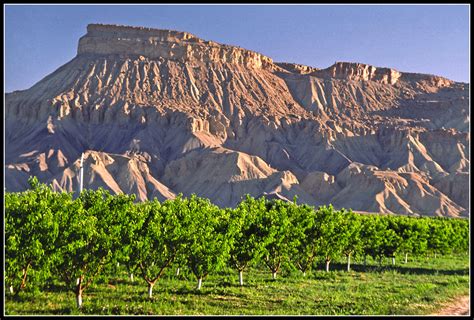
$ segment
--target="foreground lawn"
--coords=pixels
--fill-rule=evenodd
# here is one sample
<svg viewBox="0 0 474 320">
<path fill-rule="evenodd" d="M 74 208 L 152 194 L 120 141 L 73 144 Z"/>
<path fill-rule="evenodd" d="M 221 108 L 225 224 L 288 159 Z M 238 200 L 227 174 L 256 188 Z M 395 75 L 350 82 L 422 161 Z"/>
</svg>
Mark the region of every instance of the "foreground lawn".
<svg viewBox="0 0 474 320">
<path fill-rule="evenodd" d="M 117 272 L 98 279 L 94 285 L 85 292 L 83 309 L 79 312 L 75 307 L 75 298 L 73 292 L 68 292 L 62 284 L 54 283 L 42 289 L 32 288 L 22 293 L 15 299 L 6 292 L 5 315 L 24 314 L 80 314 L 149 315 L 153 314 L 166 315 L 328 315 L 415 315 L 428 314 L 439 308 L 441 304 L 457 296 L 469 294 L 469 258 L 466 254 L 456 256 L 418 257 L 405 264 L 398 260 L 396 266 L 389 265 L 389 260 L 384 261 L 382 268 L 369 259 L 367 267 L 363 266 L 362 261 L 355 259 L 351 272 L 346 272 L 343 261 L 332 263 L 330 273 L 325 272 L 322 264 L 317 265 L 316 269 L 305 276 L 296 271 L 288 270 L 279 273 L 276 280 L 271 280 L 270 272 L 262 268 L 254 268 L 244 274 L 244 287 L 238 286 L 238 274 L 230 269 L 205 278 L 201 291 L 195 290 L 196 282 L 192 274 L 185 270 L 181 271 L 179 277 L 174 275 L 175 269 L 170 269 L 154 287 L 153 298 L 148 298 L 146 283 L 135 274 L 135 281 L 131 283 L 124 268 L 119 268 Z"/>
</svg>

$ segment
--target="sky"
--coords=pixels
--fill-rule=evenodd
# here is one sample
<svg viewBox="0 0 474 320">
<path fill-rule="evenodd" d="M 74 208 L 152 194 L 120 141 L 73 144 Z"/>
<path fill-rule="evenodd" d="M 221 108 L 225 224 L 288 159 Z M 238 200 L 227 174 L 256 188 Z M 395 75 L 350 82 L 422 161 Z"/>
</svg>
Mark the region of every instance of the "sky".
<svg viewBox="0 0 474 320">
<path fill-rule="evenodd" d="M 469 28 L 469 5 L 464 5 L 4 5 L 5 91 L 25 90 L 76 56 L 79 38 L 85 34 L 87 23 L 117 24 L 186 31 L 206 40 L 238 46 L 264 54 L 277 62 L 289 62 L 303 64 L 323 69 L 338 61 L 366 63 L 378 67 L 389 67 L 401 71 L 433 74 L 443 76 L 456 81 L 469 82 Z"/>
</svg>

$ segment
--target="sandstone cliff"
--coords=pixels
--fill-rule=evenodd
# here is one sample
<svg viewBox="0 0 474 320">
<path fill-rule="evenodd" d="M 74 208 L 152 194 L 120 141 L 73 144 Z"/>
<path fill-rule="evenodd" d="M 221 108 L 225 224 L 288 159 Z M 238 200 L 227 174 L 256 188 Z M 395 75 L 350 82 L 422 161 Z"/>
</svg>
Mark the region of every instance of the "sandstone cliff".
<svg viewBox="0 0 474 320">
<path fill-rule="evenodd" d="M 332 203 L 336 208 L 344 207 L 356 210 L 415 215 L 466 216 L 469 211 L 468 191 L 469 165 L 469 86 L 437 76 L 409 73 L 357 63 L 339 62 L 325 69 L 289 63 L 274 63 L 271 58 L 246 49 L 203 40 L 189 33 L 156 29 L 93 24 L 79 41 L 77 56 L 27 90 L 7 94 L 5 110 L 6 140 L 6 186 L 9 191 L 24 190 L 29 175 L 36 175 L 59 190 L 75 191 L 78 185 L 78 160 L 82 152 L 86 153 L 84 187 L 89 188 L 105 187 L 114 192 L 137 193 L 139 200 L 172 198 L 179 193 L 204 195 L 221 206 L 234 206 L 245 193 L 289 199 L 298 194 L 298 201 L 316 205 Z"/>
</svg>

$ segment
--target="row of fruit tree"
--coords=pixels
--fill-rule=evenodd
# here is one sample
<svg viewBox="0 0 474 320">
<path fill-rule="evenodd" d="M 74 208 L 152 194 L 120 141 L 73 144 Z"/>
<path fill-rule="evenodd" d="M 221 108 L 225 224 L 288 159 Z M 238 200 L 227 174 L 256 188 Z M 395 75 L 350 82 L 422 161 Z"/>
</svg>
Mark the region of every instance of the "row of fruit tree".
<svg viewBox="0 0 474 320">
<path fill-rule="evenodd" d="M 36 178 L 30 178 L 31 189 L 23 192 L 6 192 L 5 200 L 5 284 L 13 295 L 26 287 L 29 270 L 40 270 L 61 280 L 75 293 L 77 306 L 81 307 L 83 293 L 107 265 L 121 263 L 132 273 L 138 273 L 148 286 L 148 294 L 152 296 L 154 286 L 167 268 L 185 266 L 196 276 L 198 290 L 207 275 L 224 267 L 232 267 L 238 272 L 240 285 L 244 284 L 243 273 L 254 263 L 264 263 L 274 279 L 283 263 L 289 263 L 304 274 L 310 270 L 316 257 L 322 257 L 326 263 L 326 271 L 330 270 L 330 262 L 337 257 L 346 257 L 348 271 L 353 256 L 370 256 L 381 263 L 383 258 L 431 253 L 466 253 L 469 247 L 469 221 L 465 219 L 414 217 L 390 215 L 361 215 L 345 209 L 336 210 L 331 206 L 314 207 L 280 200 L 256 199 L 248 196 L 235 208 L 219 208 L 208 200 L 193 195 L 187 199 L 181 196 L 162 202 L 156 200 L 137 203 L 134 195 L 112 195 L 106 190 L 84 190 L 77 199 L 70 193 L 54 193 L 50 186 L 39 183 Z"/>
</svg>

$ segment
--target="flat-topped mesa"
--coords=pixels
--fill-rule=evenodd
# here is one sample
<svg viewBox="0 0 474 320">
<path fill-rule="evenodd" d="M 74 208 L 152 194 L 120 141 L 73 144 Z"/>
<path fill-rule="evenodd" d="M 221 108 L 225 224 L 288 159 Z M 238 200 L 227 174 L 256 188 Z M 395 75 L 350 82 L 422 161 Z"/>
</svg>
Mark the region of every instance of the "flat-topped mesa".
<svg viewBox="0 0 474 320">
<path fill-rule="evenodd" d="M 325 77 L 361 81 L 374 81 L 387 84 L 395 84 L 401 76 L 403 74 L 391 68 L 378 68 L 367 64 L 343 62 L 337 62 L 328 68 L 314 72 L 315 76 Z"/>
<path fill-rule="evenodd" d="M 89 24 L 87 27 L 87 32 L 86 36 L 91 37 L 114 37 L 151 38 L 154 40 L 170 42 L 187 41 L 204 42 L 203 40 L 190 33 L 178 31 L 142 27 L 126 26 L 115 25 L 99 24 Z"/>
<path fill-rule="evenodd" d="M 162 58 L 175 60 L 188 63 L 206 62 L 239 64 L 253 68 L 270 68 L 274 65 L 272 59 L 256 52 L 233 46 L 220 44 L 210 41 L 203 40 L 189 33 L 176 31 L 137 27 L 95 24 L 88 24 L 87 29 L 87 34 L 79 39 L 78 56 L 83 54 L 144 56 L 151 59 Z"/>
</svg>

